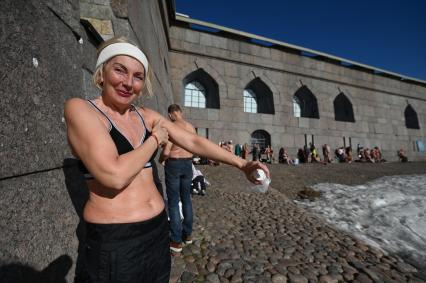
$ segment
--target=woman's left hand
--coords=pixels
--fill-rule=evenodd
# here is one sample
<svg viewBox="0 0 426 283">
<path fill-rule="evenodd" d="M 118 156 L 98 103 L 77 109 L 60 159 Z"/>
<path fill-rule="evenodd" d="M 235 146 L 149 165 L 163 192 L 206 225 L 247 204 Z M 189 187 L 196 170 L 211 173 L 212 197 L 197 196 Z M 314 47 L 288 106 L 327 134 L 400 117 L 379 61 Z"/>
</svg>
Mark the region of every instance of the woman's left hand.
<svg viewBox="0 0 426 283">
<path fill-rule="evenodd" d="M 240 169 L 245 173 L 247 179 L 251 182 L 255 184 L 260 184 L 261 182 L 255 178 L 255 174 L 253 174 L 254 171 L 258 169 L 259 169 L 263 170 L 268 178 L 270 178 L 270 173 L 268 167 L 264 164 L 258 161 L 248 161 L 250 162 L 246 162 L 244 166 Z"/>
</svg>

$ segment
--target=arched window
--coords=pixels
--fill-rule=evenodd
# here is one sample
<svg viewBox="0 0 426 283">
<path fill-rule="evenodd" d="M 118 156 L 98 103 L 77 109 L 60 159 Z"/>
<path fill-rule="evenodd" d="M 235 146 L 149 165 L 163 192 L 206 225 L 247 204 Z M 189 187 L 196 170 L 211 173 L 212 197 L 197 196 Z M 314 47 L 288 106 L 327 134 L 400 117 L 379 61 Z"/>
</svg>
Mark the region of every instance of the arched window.
<svg viewBox="0 0 426 283">
<path fill-rule="evenodd" d="M 406 127 L 410 129 L 420 129 L 419 124 L 417 113 L 411 105 L 407 105 L 404 112 Z"/>
<path fill-rule="evenodd" d="M 202 108 L 206 108 L 206 93 L 205 89 L 202 84 L 196 81 L 195 81 L 188 83 L 185 87 L 185 89 L 184 106 Z"/>
<path fill-rule="evenodd" d="M 299 102 L 300 112 L 300 117 L 313 118 L 319 119 L 319 112 L 318 107 L 317 100 L 313 93 L 310 91 L 308 87 L 304 86 L 301 86 L 296 92 L 294 96 L 295 99 L 293 101 Z"/>
<path fill-rule="evenodd" d="M 294 117 L 301 117 L 301 113 L 300 102 L 298 98 L 294 96 L 293 99 L 293 105 Z"/>
<path fill-rule="evenodd" d="M 205 71 L 201 68 L 200 68 L 186 76 L 183 80 L 183 102 L 182 102 L 184 106 L 204 108 L 211 108 L 218 109 L 220 108 L 219 91 L 218 85 L 214 79 Z"/>
<path fill-rule="evenodd" d="M 256 97 L 255 93 L 251 90 L 250 89 L 246 89 L 245 91 L 244 89 L 244 112 L 253 113 L 257 113 L 257 104 Z"/>
<path fill-rule="evenodd" d="M 263 130 L 257 130 L 253 132 L 251 136 L 251 143 L 252 145 L 259 144 L 261 150 L 265 148 L 269 145 L 271 145 L 271 139 L 270 135 L 267 131 Z"/>
<path fill-rule="evenodd" d="M 255 78 L 249 83 L 245 89 L 243 94 L 244 98 L 244 112 L 256 113 L 275 114 L 273 96 L 273 94 L 269 87 L 259 78 Z M 247 108 L 246 102 L 249 102 L 249 105 L 254 106 L 253 102 L 256 103 L 256 108 L 250 107 L 252 108 Z M 250 95 L 253 98 L 249 98 Z"/>
<path fill-rule="evenodd" d="M 333 103 L 334 104 L 335 120 L 338 121 L 351 122 L 355 122 L 352 104 L 349 99 L 345 96 L 343 92 L 341 92 L 335 99 Z"/>
</svg>

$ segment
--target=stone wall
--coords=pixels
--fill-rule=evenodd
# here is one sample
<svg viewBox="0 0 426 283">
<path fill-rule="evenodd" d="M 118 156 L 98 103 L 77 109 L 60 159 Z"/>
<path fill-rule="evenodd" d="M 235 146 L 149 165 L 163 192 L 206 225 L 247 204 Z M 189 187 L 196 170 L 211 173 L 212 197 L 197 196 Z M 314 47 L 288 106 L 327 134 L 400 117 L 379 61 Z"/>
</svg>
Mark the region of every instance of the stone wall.
<svg viewBox="0 0 426 283">
<path fill-rule="evenodd" d="M 45 1 L 27 0 L 0 0 L 0 60 L 1 94 L 0 158 L 1 162 L 0 177 L 0 282 L 61 282 L 73 280 L 77 254 L 78 238 L 84 231 L 77 229 L 83 205 L 87 197 L 87 191 L 71 157 L 66 140 L 66 128 L 63 117 L 63 103 L 71 97 L 92 98 L 100 94 L 90 83 L 95 61 L 96 39 L 91 31 L 82 25 L 81 19 L 87 19 L 93 28 L 105 39 L 115 35 L 124 35 L 136 42 L 146 51 L 154 70 L 153 85 L 155 96 L 149 99 L 141 99 L 138 103 L 147 105 L 163 113 L 172 100 L 171 87 L 168 74 L 169 66 L 167 35 L 169 26 L 166 1 L 132 0 L 49 0 Z"/>
<path fill-rule="evenodd" d="M 185 24 L 179 23 L 171 28 L 171 55 L 173 95 L 176 102 L 183 103 L 184 89 L 183 80 L 190 73 L 202 67 L 218 84 L 220 96 L 220 109 L 202 109 L 191 107 L 185 107 L 186 116 L 199 128 L 209 128 L 209 138 L 216 142 L 231 139 L 235 142 L 241 143 L 250 142 L 251 133 L 259 129 L 267 131 L 271 136 L 272 146 L 277 150 L 283 146 L 294 156 L 297 149 L 305 144 L 305 133 L 309 143 L 313 134 L 317 147 L 325 143 L 330 144 L 333 149 L 343 145 L 343 136 L 348 146 L 350 137 L 353 149 L 359 143 L 365 147 L 380 146 L 387 160 L 396 160 L 396 150 L 402 147 L 407 150 L 410 159 L 425 159 L 425 153 L 413 150 L 414 140 L 425 141 L 426 113 L 426 86 L 407 82 L 330 62 L 319 60 L 280 48 L 269 47 L 251 43 L 246 39 L 206 32 L 190 28 Z M 254 78 L 259 78 L 272 90 L 275 107 L 275 114 L 257 114 L 245 113 L 243 107 L 243 91 Z M 293 116 L 293 95 L 303 85 L 307 86 L 317 98 L 321 119 L 299 118 Z M 355 123 L 335 121 L 333 101 L 340 92 L 344 93 L 352 103 L 355 117 Z M 408 103 L 413 106 L 419 118 L 420 130 L 407 129 L 405 125 L 404 110 Z"/>
</svg>

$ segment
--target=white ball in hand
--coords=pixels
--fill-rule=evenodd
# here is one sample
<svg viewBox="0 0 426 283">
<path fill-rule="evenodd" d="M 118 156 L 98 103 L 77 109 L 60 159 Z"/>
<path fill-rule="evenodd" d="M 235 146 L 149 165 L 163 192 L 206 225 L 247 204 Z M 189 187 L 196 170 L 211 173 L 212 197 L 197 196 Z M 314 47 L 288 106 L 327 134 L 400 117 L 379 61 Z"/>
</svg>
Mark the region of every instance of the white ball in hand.
<svg viewBox="0 0 426 283">
<path fill-rule="evenodd" d="M 266 179 L 266 175 L 264 171 L 261 169 L 256 169 L 252 174 L 255 179 L 259 181 L 262 181 Z"/>
<path fill-rule="evenodd" d="M 253 179 L 254 178 L 258 181 L 260 181 L 260 184 L 254 185 L 251 186 L 251 191 L 260 192 L 264 193 L 265 192 L 266 192 L 268 188 L 271 181 L 266 175 L 264 171 L 262 169 L 258 169 L 252 172 Z"/>
</svg>

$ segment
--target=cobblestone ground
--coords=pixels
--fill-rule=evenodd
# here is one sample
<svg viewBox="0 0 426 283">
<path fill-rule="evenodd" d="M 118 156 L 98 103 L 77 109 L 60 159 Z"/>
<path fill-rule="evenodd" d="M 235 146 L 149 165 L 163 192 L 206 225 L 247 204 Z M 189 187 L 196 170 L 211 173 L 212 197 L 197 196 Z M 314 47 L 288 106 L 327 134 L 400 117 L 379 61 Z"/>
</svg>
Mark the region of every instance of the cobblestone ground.
<svg viewBox="0 0 426 283">
<path fill-rule="evenodd" d="M 258 193 L 251 193 L 235 188 L 228 191 L 211 185 L 206 196 L 193 196 L 194 214 L 194 244 L 185 246 L 182 253 L 173 257 L 171 282 L 314 282 L 426 282 L 416 277 L 416 269 L 395 255 L 387 255 L 380 251 L 363 243 L 343 232 L 335 230 L 318 217 L 296 206 L 285 195 L 274 189 L 270 189 L 266 194 Z"/>
</svg>

